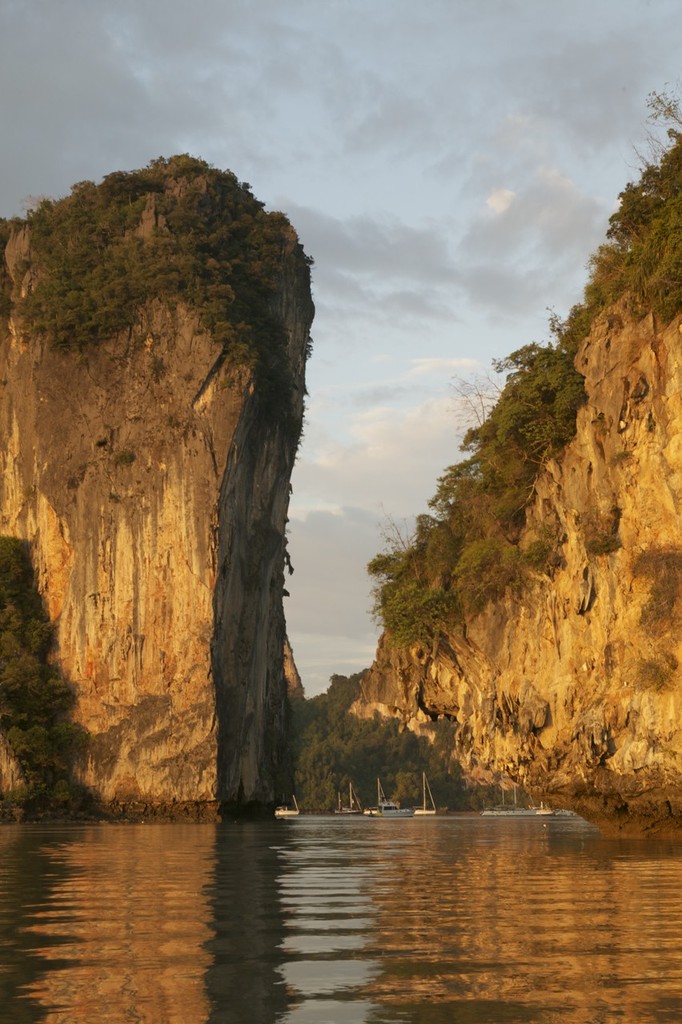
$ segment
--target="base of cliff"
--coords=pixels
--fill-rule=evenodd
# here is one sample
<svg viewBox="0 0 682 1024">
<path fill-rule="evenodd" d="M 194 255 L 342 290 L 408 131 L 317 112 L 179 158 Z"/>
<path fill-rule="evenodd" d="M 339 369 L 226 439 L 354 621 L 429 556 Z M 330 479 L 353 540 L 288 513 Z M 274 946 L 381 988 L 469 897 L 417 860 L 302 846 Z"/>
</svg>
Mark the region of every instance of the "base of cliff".
<svg viewBox="0 0 682 1024">
<path fill-rule="evenodd" d="M 599 829 L 603 835 L 633 838 L 660 837 L 675 837 L 679 840 L 682 835 L 682 796 L 679 790 L 668 785 L 658 785 L 650 779 L 646 788 L 639 786 L 636 779 L 622 778 L 619 785 L 615 785 L 610 773 L 605 772 L 609 777 L 603 781 L 603 788 L 599 786 L 599 778 L 593 780 L 597 785 L 574 788 L 559 796 L 559 801 L 564 800 L 566 804 Z"/>
<path fill-rule="evenodd" d="M 32 803 L 22 803 L 0 798 L 0 824 L 25 823 L 94 823 L 192 822 L 207 823 L 241 819 L 269 819 L 273 817 L 273 806 L 254 802 L 246 804 L 226 803 L 215 801 L 156 802 L 142 800 L 114 801 L 105 804 L 94 801 L 88 801 L 73 807 Z"/>
</svg>

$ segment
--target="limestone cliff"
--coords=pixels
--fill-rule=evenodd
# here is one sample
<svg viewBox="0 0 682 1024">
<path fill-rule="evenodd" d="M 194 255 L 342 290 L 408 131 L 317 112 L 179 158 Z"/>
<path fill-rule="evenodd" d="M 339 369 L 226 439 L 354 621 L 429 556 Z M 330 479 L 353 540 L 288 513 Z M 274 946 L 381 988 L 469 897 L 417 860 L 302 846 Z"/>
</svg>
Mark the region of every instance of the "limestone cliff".
<svg viewBox="0 0 682 1024">
<path fill-rule="evenodd" d="M 557 806 L 570 806 L 606 830 L 673 831 L 682 825 L 682 523 L 682 369 L 680 316 L 662 325 L 651 315 L 637 321 L 614 309 L 598 318 L 578 353 L 575 366 L 584 377 L 587 400 L 578 413 L 576 437 L 559 458 L 548 463 L 538 478 L 520 547 L 549 529 L 559 538 L 560 557 L 553 571 L 539 574 L 520 594 L 510 591 L 429 648 L 397 649 L 385 635 L 363 684 L 364 700 L 355 710 L 364 716 L 378 711 L 397 716 L 412 727 L 438 716 L 452 720 L 456 753 L 473 774 L 507 773 L 536 795 Z"/>
<path fill-rule="evenodd" d="M 51 344 L 44 332 L 32 331 L 22 316 L 21 298 L 36 288 L 31 224 L 14 226 L 5 254 L 16 300 L 0 343 L 0 532 L 26 539 L 57 637 L 55 656 L 76 693 L 75 717 L 91 734 L 87 753 L 78 768 L 79 779 L 106 804 L 197 805 L 268 803 L 286 768 L 286 632 L 282 601 L 286 553 L 285 531 L 292 470 L 303 413 L 305 363 L 313 314 L 308 264 L 293 230 L 279 217 L 275 270 L 264 309 L 278 333 L 271 338 L 289 385 L 276 404 L 260 383 L 254 359 L 234 357 L 226 342 L 219 345 L 199 306 L 180 295 L 144 293 L 129 328 L 76 347 Z M 192 186 L 200 212 L 209 203 L 219 225 L 221 195 L 212 190 L 210 175 L 175 177 L 172 166 L 160 186 L 138 201 L 140 220 L 128 234 L 170 245 L 175 198 Z M 247 302 L 233 276 L 228 301 L 244 320 Z"/>
</svg>

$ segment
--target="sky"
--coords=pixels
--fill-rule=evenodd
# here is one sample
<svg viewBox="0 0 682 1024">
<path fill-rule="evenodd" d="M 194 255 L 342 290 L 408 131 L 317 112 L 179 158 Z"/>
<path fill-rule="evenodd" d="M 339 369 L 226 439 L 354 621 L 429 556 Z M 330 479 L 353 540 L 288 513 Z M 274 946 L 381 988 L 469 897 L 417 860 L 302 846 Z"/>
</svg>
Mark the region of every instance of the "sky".
<svg viewBox="0 0 682 1024">
<path fill-rule="evenodd" d="M 371 665 L 379 632 L 366 565 L 394 533 L 408 538 L 414 516 L 426 512 L 444 469 L 458 460 L 469 413 L 461 388 L 494 377 L 492 363 L 531 341 L 547 342 L 549 313 L 564 317 L 583 293 L 589 256 L 601 242 L 624 185 L 637 177 L 648 152 L 647 98 L 653 91 L 679 94 L 682 29 L 678 0 L 384 0 L 38 0 L 0 0 L 0 216 L 21 215 L 36 197 L 67 195 L 73 183 L 144 166 L 157 157 L 187 152 L 246 181 L 266 208 L 286 212 L 313 262 L 313 296 L 316 308 L 303 442 L 294 467 L 288 541 L 294 572 L 287 582 L 285 610 L 294 655 L 308 698 L 326 690 L 332 674 L 350 675 Z"/>
</svg>

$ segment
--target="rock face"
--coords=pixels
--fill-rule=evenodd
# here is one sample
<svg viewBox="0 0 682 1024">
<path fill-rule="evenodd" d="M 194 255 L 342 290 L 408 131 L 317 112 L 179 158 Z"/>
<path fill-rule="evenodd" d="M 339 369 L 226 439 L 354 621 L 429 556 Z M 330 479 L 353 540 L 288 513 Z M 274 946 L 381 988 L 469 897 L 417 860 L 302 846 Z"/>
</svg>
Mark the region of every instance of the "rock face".
<svg viewBox="0 0 682 1024">
<path fill-rule="evenodd" d="M 56 657 L 77 695 L 75 717 L 92 734 L 88 752 L 78 771 L 82 782 L 106 804 L 213 805 L 272 801 L 280 772 L 286 770 L 286 633 L 282 602 L 285 561 L 285 533 L 291 473 L 303 411 L 305 362 L 313 313 L 308 264 L 292 230 L 281 254 L 281 275 L 269 310 L 286 329 L 286 359 L 292 385 L 287 424 L 268 414 L 249 368 L 231 366 L 190 307 L 151 301 L 141 311 L 137 329 L 78 352 L 61 352 L 24 332 L 12 318 L 1 340 L 2 391 L 0 397 L 0 532 L 29 540 L 38 583 L 57 631 Z M 31 286 L 23 277 L 32 239 L 26 228 L 13 231 L 5 256 L 16 289 Z"/>
<path fill-rule="evenodd" d="M 550 463 L 540 476 L 521 546 L 549 530 L 559 541 L 560 560 L 551 575 L 539 575 L 521 595 L 508 594 L 429 650 L 397 651 L 385 635 L 364 684 L 364 701 L 355 711 L 396 715 L 412 727 L 440 715 L 452 720 L 457 753 L 473 774 L 506 773 L 553 806 L 570 806 L 606 831 L 675 832 L 682 826 L 682 530 L 682 365 L 679 318 L 663 328 L 650 317 L 633 323 L 614 311 L 598 320 L 575 360 L 584 379 L 588 399 L 578 414 L 577 435 L 558 461 Z"/>
</svg>

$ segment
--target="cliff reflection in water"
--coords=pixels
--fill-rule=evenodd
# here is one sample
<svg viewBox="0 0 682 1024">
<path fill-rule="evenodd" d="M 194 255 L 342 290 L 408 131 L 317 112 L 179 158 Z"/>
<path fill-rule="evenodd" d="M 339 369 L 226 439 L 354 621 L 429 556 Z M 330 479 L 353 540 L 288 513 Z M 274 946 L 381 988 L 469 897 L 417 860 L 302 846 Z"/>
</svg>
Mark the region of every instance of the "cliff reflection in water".
<svg viewBox="0 0 682 1024">
<path fill-rule="evenodd" d="M 604 841 L 582 822 L 484 821 L 461 822 L 459 841 L 439 822 L 423 822 L 400 838 L 387 829 L 375 835 L 380 859 L 393 866 L 376 880 L 377 940 L 382 949 L 382 971 L 373 981 L 372 994 L 386 1008 L 395 1006 L 397 1020 L 409 1019 L 410 1006 L 421 1021 L 425 1004 L 449 1005 L 453 1021 L 569 1021 L 584 1024 L 614 1020 L 640 1023 L 682 1020 L 682 956 L 679 945 L 679 927 L 682 923 L 681 853 L 673 844 Z"/>
<path fill-rule="evenodd" d="M 0 1021 L 15 1024 L 303 1024 L 513 1024 L 680 1024 L 682 1017 L 682 847 L 673 843 L 606 840 L 580 819 L 508 820 L 461 816 L 393 820 L 301 816 L 287 821 L 53 827 L 10 825 L 0 828 Z"/>
<path fill-rule="evenodd" d="M 682 848 L 671 843 L 607 841 L 580 819 L 487 819 L 453 816 L 449 818 L 339 821 L 298 818 L 284 826 L 295 838 L 284 851 L 279 886 L 285 925 L 281 970 L 291 999 L 284 1024 L 324 1021 L 411 1024 L 602 1024 L 617 1020 L 629 1024 L 678 1024 L 682 1019 L 682 952 L 678 943 L 682 920 Z"/>
<path fill-rule="evenodd" d="M 99 825 L 60 833 L 60 841 L 48 840 L 38 853 L 48 860 L 47 874 L 58 872 L 49 900 L 35 905 L 23 929 L 32 936 L 34 952 L 44 963 L 44 969 L 24 991 L 45 1011 L 40 1019 L 52 1024 L 71 1022 L 118 1022 L 132 1020 L 158 1024 L 204 1024 L 209 1006 L 204 979 L 211 959 L 205 945 L 211 937 L 211 910 L 206 893 L 215 860 L 213 829 L 200 826 L 172 826 L 172 837 L 165 825 Z"/>
<path fill-rule="evenodd" d="M 148 1024 L 204 1024 L 210 1021 L 273 1020 L 287 998 L 271 954 L 281 930 L 274 887 L 277 854 L 263 839 L 257 823 L 234 825 L 161 824 L 111 825 L 52 830 L 8 827 L 0 833 L 6 841 L 12 833 L 21 837 L 13 862 L 23 861 L 23 905 L 7 906 L 7 895 L 0 884 L 0 903 L 8 930 L 19 922 L 22 949 L 13 935 L 5 974 L 3 1006 L 12 1006 L 12 1022 L 45 1022 L 51 1024 L 119 1024 L 124 1020 Z"/>
<path fill-rule="evenodd" d="M 216 854 L 210 893 L 211 916 L 213 935 L 206 948 L 210 955 L 210 967 L 205 978 L 211 1009 L 207 1024 L 244 1024 L 251 1021 L 266 1024 L 276 1021 L 287 1004 L 287 995 L 278 972 L 281 955 L 279 948 L 283 933 L 283 916 L 277 895 L 276 880 L 280 867 L 279 845 L 282 836 L 276 822 L 257 821 L 224 824 L 216 827 Z"/>
</svg>

